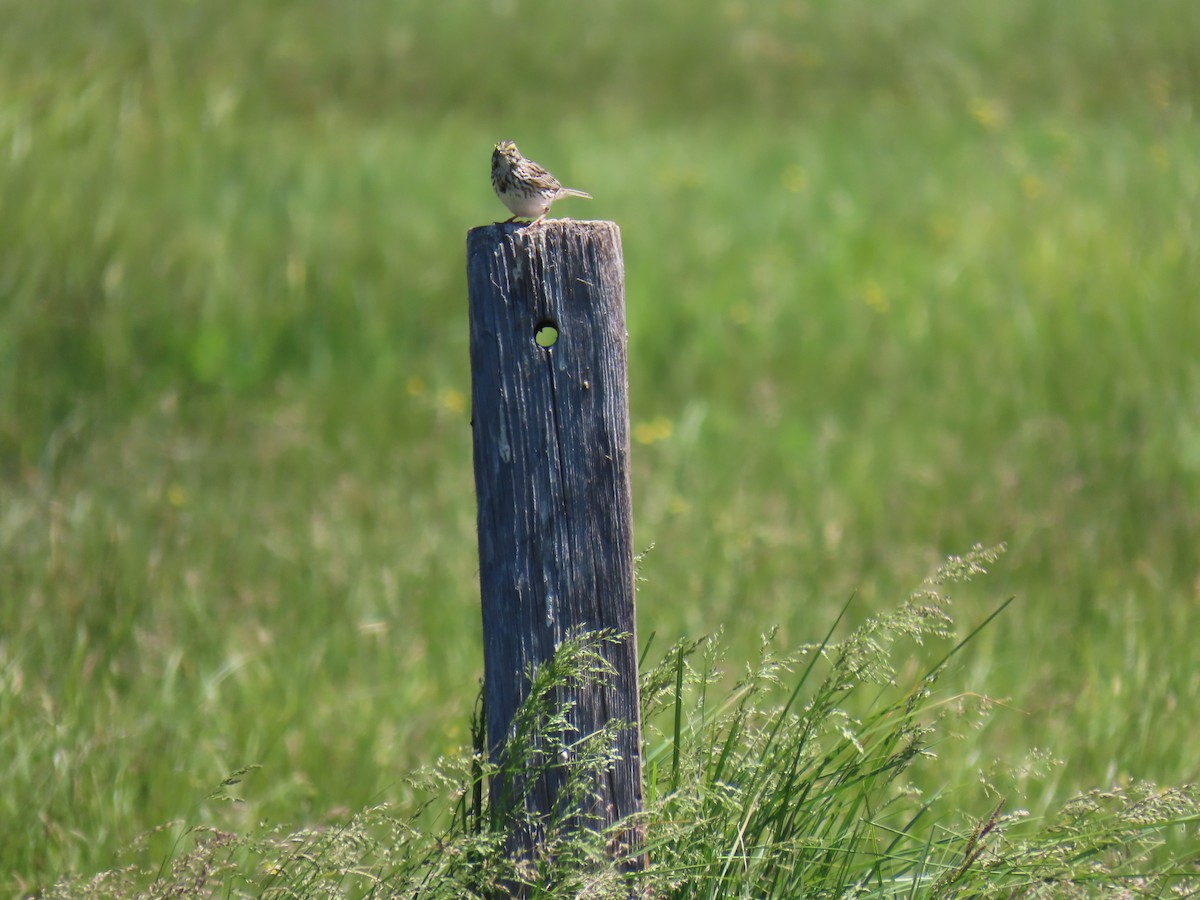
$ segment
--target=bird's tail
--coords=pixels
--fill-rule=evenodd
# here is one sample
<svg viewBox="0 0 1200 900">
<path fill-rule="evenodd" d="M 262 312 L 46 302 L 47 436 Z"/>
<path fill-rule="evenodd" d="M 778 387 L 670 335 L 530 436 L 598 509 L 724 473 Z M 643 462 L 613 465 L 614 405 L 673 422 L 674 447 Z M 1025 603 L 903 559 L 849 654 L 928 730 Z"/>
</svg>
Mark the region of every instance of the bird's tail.
<svg viewBox="0 0 1200 900">
<path fill-rule="evenodd" d="M 593 199 L 591 195 L 585 192 L 574 189 L 567 188 L 563 188 L 561 193 L 565 196 L 572 196 L 587 199 Z"/>
</svg>

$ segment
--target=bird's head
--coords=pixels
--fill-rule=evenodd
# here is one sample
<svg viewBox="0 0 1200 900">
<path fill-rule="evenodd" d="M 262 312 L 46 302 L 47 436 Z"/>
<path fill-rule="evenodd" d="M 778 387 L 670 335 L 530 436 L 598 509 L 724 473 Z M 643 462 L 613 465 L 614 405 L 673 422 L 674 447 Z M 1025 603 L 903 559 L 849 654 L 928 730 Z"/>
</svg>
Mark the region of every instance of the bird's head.
<svg viewBox="0 0 1200 900">
<path fill-rule="evenodd" d="M 514 142 L 505 140 L 497 143 L 494 149 L 492 160 L 494 166 L 504 163 L 511 165 L 517 162 L 521 159 L 521 154 Z"/>
</svg>

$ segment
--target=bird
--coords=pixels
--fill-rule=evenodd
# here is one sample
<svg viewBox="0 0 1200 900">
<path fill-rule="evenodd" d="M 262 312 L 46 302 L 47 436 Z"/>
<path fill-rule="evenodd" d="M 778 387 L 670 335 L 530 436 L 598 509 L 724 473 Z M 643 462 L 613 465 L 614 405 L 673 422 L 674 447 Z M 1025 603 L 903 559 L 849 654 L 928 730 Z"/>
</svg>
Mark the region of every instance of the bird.
<svg viewBox="0 0 1200 900">
<path fill-rule="evenodd" d="M 540 222 L 547 214 L 553 202 L 566 197 L 576 197 L 592 199 L 590 194 L 579 190 L 564 187 L 555 177 L 539 164 L 524 157 L 514 142 L 505 140 L 496 144 L 492 156 L 491 178 L 493 187 L 499 199 L 514 215 L 505 222 L 512 222 L 519 218 L 532 218 L 531 225 Z"/>
</svg>

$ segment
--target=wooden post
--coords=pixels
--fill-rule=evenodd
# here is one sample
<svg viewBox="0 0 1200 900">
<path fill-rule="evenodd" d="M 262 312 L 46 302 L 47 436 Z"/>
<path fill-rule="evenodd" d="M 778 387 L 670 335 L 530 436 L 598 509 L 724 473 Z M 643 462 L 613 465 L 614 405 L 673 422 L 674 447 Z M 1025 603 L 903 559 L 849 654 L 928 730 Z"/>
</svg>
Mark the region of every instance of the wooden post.
<svg viewBox="0 0 1200 900">
<path fill-rule="evenodd" d="M 474 448 L 484 646 L 487 739 L 492 758 L 501 750 L 518 706 L 529 694 L 528 670 L 550 659 L 566 634 L 609 629 L 623 636 L 602 649 L 616 676 L 564 696 L 573 734 L 582 739 L 615 720 L 629 723 L 616 736 L 617 764 L 595 784 L 595 800 L 568 812 L 580 826 L 598 830 L 642 809 L 642 791 L 629 454 L 628 386 L 623 271 L 619 229 L 614 223 L 550 220 L 529 227 L 500 224 L 471 229 L 467 241 Z M 536 784 L 490 785 L 491 803 L 523 802 L 534 822 L 562 813 L 561 780 L 552 765 L 535 774 Z M 540 829 L 518 827 L 509 844 L 518 854 L 536 853 Z M 637 844 L 632 834 L 620 842 Z"/>
</svg>

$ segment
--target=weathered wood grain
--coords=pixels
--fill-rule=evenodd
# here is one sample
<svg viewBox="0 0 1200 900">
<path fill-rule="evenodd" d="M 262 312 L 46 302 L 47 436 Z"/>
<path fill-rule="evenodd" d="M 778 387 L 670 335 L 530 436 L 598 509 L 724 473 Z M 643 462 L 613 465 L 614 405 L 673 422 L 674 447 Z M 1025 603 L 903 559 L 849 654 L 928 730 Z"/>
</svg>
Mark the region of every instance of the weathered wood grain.
<svg viewBox="0 0 1200 900">
<path fill-rule="evenodd" d="M 617 736 L 618 763 L 596 788 L 596 801 L 570 813 L 582 827 L 601 828 L 642 809 L 642 797 L 635 618 L 624 275 L 619 230 L 614 223 L 552 220 L 527 228 L 505 224 L 474 228 L 467 236 L 474 447 L 485 664 L 487 739 L 493 755 L 503 746 L 513 714 L 528 692 L 527 670 L 549 659 L 570 631 L 610 629 L 625 636 L 604 650 L 617 675 L 611 682 L 592 684 L 561 699 L 574 705 L 570 715 L 576 736 L 591 735 L 613 719 L 629 723 Z M 561 781 L 552 766 L 531 785 L 492 786 L 491 798 L 525 793 L 528 809 L 546 815 L 558 809 Z M 547 325 L 559 333 L 552 347 L 539 346 L 534 336 Z M 534 849 L 538 834 L 515 836 L 517 848 Z"/>
</svg>

